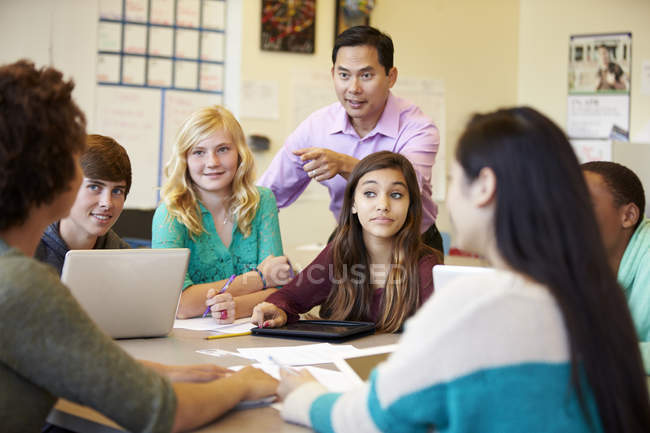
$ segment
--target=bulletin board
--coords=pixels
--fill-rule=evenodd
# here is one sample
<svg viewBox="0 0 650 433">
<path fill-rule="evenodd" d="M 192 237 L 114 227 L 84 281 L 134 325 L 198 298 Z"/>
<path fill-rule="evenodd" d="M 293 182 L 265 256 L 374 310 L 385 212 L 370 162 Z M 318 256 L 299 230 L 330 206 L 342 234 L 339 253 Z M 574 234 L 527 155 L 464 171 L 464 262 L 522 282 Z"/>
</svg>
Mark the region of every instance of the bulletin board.
<svg viewBox="0 0 650 433">
<path fill-rule="evenodd" d="M 97 42 L 95 132 L 113 137 L 128 150 L 133 170 L 133 185 L 126 204 L 130 208 L 153 208 L 159 200 L 159 187 L 163 180 L 163 168 L 171 153 L 174 137 L 184 119 L 195 110 L 206 105 L 222 103 L 224 94 L 225 45 L 226 31 L 226 0 L 100 0 Z"/>
</svg>

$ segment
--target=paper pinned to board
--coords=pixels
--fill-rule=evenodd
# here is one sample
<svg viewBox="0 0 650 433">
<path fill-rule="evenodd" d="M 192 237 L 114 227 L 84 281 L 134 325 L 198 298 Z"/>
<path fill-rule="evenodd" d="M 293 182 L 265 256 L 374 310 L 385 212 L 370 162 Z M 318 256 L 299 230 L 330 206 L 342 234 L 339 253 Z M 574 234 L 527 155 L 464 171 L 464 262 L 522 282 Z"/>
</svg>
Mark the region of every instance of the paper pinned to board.
<svg viewBox="0 0 650 433">
<path fill-rule="evenodd" d="M 276 80 L 243 80 L 241 86 L 241 117 L 245 118 L 264 119 L 275 120 L 279 119 L 279 82 Z"/>
</svg>

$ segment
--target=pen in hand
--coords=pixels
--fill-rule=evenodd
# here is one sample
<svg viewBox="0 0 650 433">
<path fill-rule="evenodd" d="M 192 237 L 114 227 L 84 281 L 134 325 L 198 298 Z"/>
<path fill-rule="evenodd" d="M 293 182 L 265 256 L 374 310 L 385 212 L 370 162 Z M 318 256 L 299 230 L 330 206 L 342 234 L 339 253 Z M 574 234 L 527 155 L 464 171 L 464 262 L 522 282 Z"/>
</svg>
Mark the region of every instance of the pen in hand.
<svg viewBox="0 0 650 433">
<path fill-rule="evenodd" d="M 272 363 L 279 367 L 279 369 L 284 371 L 289 374 L 293 375 L 297 375 L 298 371 L 293 368 L 289 367 L 275 359 L 273 356 L 269 355 L 268 358 Z"/>
<path fill-rule="evenodd" d="M 226 283 L 219 291 L 216 295 L 224 293 L 232 282 L 236 277 L 236 274 L 232 274 Z M 211 306 L 208 306 L 202 316 L 202 318 L 205 318 L 211 310 Z M 225 310 L 221 312 L 222 316 L 221 318 L 224 319 L 223 314 Z"/>
</svg>

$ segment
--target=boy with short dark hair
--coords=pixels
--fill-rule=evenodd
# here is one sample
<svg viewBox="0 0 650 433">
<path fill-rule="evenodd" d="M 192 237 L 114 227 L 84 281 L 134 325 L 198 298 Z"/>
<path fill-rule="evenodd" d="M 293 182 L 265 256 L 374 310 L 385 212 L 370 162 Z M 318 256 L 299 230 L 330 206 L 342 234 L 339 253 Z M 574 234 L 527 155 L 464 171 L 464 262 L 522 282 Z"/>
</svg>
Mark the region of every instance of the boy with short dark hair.
<svg viewBox="0 0 650 433">
<path fill-rule="evenodd" d="M 35 253 L 35 258 L 52 265 L 61 274 L 66 253 L 72 249 L 116 249 L 131 248 L 111 228 L 117 220 L 123 209 L 125 200 L 130 189 L 132 176 L 130 161 L 126 150 L 112 138 L 96 134 L 87 136 L 87 148 L 80 158 L 84 179 L 68 216 L 50 225 L 43 235 Z"/>
</svg>

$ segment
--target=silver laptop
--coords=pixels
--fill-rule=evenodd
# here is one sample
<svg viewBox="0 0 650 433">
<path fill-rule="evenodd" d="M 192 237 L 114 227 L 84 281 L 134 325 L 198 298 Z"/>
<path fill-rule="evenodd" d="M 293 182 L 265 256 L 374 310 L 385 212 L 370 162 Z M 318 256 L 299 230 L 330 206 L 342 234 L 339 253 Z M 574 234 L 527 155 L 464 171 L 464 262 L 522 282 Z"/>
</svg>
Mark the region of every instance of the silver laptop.
<svg viewBox="0 0 650 433">
<path fill-rule="evenodd" d="M 463 276 L 482 274 L 489 274 L 495 271 L 494 269 L 489 267 L 467 266 L 446 265 L 435 265 L 433 268 L 433 279 L 435 291 L 443 287 L 456 278 Z"/>
<path fill-rule="evenodd" d="M 129 249 L 107 250 L 72 250 L 67 253 L 62 272 L 61 279 L 89 315 L 101 329 L 113 338 L 131 338 L 165 336 L 171 331 L 175 317 L 186 272 L 190 253 L 189 249 Z"/>
</svg>

